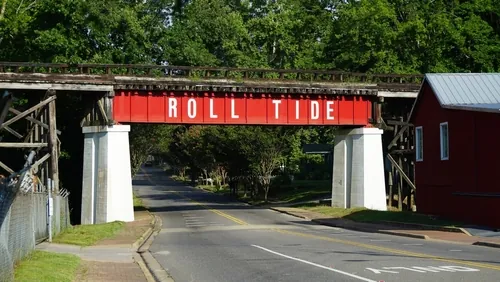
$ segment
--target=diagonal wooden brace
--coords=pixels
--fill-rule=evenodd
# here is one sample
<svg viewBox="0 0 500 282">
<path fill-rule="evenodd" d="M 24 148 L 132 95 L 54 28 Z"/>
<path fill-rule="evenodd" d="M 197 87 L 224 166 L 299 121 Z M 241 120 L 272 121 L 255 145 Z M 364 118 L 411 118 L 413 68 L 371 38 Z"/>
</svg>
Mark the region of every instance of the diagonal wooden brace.
<svg viewBox="0 0 500 282">
<path fill-rule="evenodd" d="M 0 125 L 0 129 L 2 129 L 6 126 L 11 124 L 23 118 L 33 112 L 48 104 L 56 99 L 56 96 L 50 96 L 50 97 L 34 106 L 25 111 L 9 120 Z"/>
<path fill-rule="evenodd" d="M 48 130 L 49 128 L 50 127 L 46 124 L 34 118 L 27 116 L 29 117 L 26 117 L 27 120 L 33 123 L 43 127 L 44 128 Z M 13 108 L 9 108 L 9 111 L 17 115 L 21 114 L 21 112 Z M 60 135 L 61 133 L 61 131 L 57 130 L 57 134 Z"/>
</svg>

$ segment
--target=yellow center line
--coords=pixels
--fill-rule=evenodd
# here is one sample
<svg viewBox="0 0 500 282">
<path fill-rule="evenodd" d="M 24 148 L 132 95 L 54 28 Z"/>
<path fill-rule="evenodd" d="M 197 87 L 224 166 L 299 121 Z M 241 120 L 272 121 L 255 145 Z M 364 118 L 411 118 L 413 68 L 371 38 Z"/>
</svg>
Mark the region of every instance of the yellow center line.
<svg viewBox="0 0 500 282">
<path fill-rule="evenodd" d="M 192 202 L 197 205 L 201 206 L 210 211 L 234 222 L 241 225 L 249 225 L 248 223 L 244 221 L 230 215 L 221 211 L 214 209 L 211 208 L 186 196 L 181 194 L 181 193 L 174 191 L 169 191 L 167 192 L 173 193 Z M 156 185 L 156 182 L 152 180 L 150 176 L 141 167 L 141 170 L 144 174 L 148 180 Z"/>
<path fill-rule="evenodd" d="M 173 193 L 181 197 L 189 200 L 195 204 L 199 205 L 212 212 L 228 219 L 238 224 L 243 225 L 249 225 L 248 223 L 244 221 L 216 209 L 213 209 L 203 204 L 192 199 L 177 192 L 171 191 Z"/>
<path fill-rule="evenodd" d="M 341 244 L 348 245 L 390 253 L 413 257 L 421 258 L 454 263 L 470 266 L 495 270 L 500 271 L 500 266 L 489 264 L 470 261 L 447 258 L 425 254 L 384 247 L 351 241 L 332 238 L 331 237 L 321 236 L 306 233 L 279 229 L 270 229 L 279 233 L 298 236 L 308 238 L 332 242 Z M 169 191 L 189 200 L 194 203 L 203 207 L 212 212 L 241 225 L 249 225 L 248 223 L 235 217 L 221 211 L 209 207 L 175 191 Z M 147 175 L 145 176 L 153 183 L 155 182 Z"/>
</svg>

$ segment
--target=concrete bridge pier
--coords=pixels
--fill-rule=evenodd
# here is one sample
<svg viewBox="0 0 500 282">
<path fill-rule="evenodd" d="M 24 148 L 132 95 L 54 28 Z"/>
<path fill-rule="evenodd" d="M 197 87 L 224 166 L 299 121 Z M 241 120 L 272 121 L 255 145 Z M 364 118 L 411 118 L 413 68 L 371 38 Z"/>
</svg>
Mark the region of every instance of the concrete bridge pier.
<svg viewBox="0 0 500 282">
<path fill-rule="evenodd" d="M 84 135 L 84 152 L 81 224 L 96 224 L 117 221 L 123 221 L 128 222 L 134 220 L 131 170 L 130 160 L 129 137 L 130 125 L 114 125 L 110 126 L 87 126 L 82 128 Z"/>
<path fill-rule="evenodd" d="M 363 207 L 376 210 L 387 210 L 386 200 L 385 185 L 384 166 L 382 144 L 382 136 L 383 130 L 376 128 L 357 128 L 342 131 L 335 137 L 332 193 L 332 206 L 346 208 Z"/>
</svg>

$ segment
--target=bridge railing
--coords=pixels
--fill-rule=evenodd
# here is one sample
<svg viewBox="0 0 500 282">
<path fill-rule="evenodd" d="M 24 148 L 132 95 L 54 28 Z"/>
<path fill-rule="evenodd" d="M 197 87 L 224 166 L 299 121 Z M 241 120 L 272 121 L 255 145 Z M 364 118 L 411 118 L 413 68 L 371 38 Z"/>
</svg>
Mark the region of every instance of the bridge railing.
<svg viewBox="0 0 500 282">
<path fill-rule="evenodd" d="M 424 76 L 420 74 L 381 74 L 346 72 L 341 71 L 319 70 L 279 69 L 265 69 L 243 68 L 186 66 L 143 65 L 137 64 L 74 64 L 40 63 L 14 62 L 0 62 L 0 73 L 40 73 L 57 75 L 58 74 L 80 74 L 106 76 L 173 77 L 199 79 L 258 80 L 287 81 L 298 81 L 340 83 L 371 83 L 393 87 L 418 87 L 421 83 Z"/>
</svg>

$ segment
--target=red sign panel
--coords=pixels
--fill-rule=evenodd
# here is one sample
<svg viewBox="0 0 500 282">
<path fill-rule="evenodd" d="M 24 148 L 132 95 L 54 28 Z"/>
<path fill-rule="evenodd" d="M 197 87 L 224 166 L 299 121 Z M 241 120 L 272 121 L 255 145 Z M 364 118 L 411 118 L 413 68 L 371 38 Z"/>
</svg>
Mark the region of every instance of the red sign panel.
<svg viewBox="0 0 500 282">
<path fill-rule="evenodd" d="M 159 92 L 117 91 L 114 98 L 114 121 L 125 123 L 139 122 L 179 124 L 215 124 L 292 125 L 354 125 L 363 126 L 368 125 L 371 114 L 371 103 L 368 96 L 346 96 L 302 94 L 209 93 L 195 92 Z"/>
</svg>

